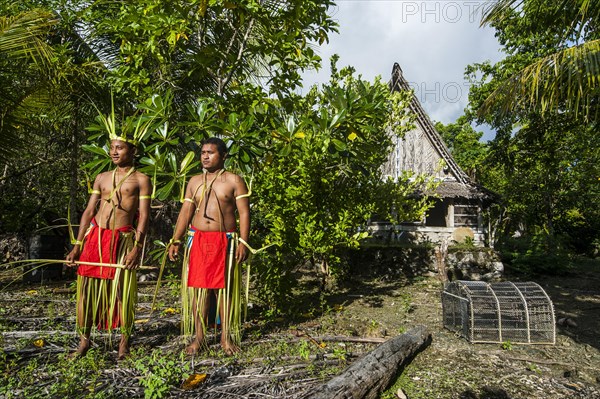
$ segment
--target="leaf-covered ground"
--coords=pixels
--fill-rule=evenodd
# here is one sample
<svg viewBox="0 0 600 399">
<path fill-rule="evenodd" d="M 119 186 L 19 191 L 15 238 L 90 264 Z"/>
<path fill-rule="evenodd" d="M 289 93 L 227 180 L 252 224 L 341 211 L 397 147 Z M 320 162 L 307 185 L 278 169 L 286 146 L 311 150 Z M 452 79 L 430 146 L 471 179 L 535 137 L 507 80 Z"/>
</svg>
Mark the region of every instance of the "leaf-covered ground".
<svg viewBox="0 0 600 399">
<path fill-rule="evenodd" d="M 441 322 L 441 283 L 434 277 L 407 278 L 361 277 L 340 285 L 332 294 L 320 297 L 315 281 L 305 274 L 298 303 L 307 304 L 294 318 L 262 317 L 258 304 L 250 309 L 241 353 L 233 357 L 223 356 L 213 335 L 209 350 L 199 356 L 187 357 L 181 353 L 186 343 L 179 335 L 178 281 L 173 280 L 163 283 L 156 312 L 150 313 L 153 283 L 141 284 L 136 326 L 131 355 L 126 361 L 116 362 L 116 350 L 109 346 L 119 338 L 98 334 L 93 338 L 94 349 L 82 359 L 69 360 L 66 355 L 76 347 L 73 280 L 63 280 L 46 284 L 17 282 L 7 285 L 18 273 L 2 271 L 0 298 L 0 328 L 2 335 L 0 357 L 0 398 L 85 397 L 278 398 L 297 397 L 342 371 L 346 366 L 374 348 L 382 341 L 420 324 L 426 325 L 433 334 L 432 344 L 409 364 L 383 398 L 394 398 L 399 388 L 410 398 L 600 398 L 600 265 L 594 264 L 564 276 L 531 278 L 544 287 L 554 303 L 558 324 L 556 345 L 471 344 L 443 328 Z"/>
</svg>

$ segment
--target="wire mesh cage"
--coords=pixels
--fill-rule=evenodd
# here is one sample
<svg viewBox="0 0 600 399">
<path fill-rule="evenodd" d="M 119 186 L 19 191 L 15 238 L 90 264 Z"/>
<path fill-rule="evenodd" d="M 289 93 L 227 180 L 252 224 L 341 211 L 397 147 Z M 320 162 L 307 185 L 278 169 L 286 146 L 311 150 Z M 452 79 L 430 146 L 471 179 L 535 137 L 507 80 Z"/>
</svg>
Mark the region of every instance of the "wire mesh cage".
<svg viewBox="0 0 600 399">
<path fill-rule="evenodd" d="M 472 343 L 500 343 L 508 341 L 512 343 L 535 344 L 555 344 L 555 318 L 553 305 L 549 297 L 540 285 L 532 282 L 505 282 L 489 283 L 478 281 L 463 281 L 459 280 L 448 283 L 442 294 L 443 319 L 444 327 L 461 335 Z"/>
</svg>

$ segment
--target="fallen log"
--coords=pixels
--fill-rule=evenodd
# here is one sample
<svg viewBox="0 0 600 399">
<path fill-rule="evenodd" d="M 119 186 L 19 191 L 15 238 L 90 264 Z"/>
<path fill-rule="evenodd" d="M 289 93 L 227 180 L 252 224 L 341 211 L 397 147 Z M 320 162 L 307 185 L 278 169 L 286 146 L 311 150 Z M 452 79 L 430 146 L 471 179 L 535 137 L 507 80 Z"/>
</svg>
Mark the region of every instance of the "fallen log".
<svg viewBox="0 0 600 399">
<path fill-rule="evenodd" d="M 417 354 L 428 346 L 431 342 L 431 335 L 425 326 L 418 326 L 405 333 L 387 341 L 354 363 L 340 375 L 336 376 L 328 382 L 311 390 L 311 392 L 301 397 L 305 399 L 375 399 L 392 383 L 399 373 L 412 359 Z"/>
</svg>

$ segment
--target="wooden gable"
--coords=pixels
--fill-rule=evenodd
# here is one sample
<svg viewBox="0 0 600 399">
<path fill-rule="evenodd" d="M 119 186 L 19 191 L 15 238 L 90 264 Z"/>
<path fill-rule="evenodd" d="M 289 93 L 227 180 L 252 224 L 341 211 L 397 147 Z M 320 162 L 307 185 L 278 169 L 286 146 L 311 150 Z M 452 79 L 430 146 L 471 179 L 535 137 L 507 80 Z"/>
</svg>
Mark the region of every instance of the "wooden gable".
<svg viewBox="0 0 600 399">
<path fill-rule="evenodd" d="M 481 200 L 485 202 L 492 201 L 496 195 L 488 190 L 473 182 L 460 167 L 452 157 L 441 136 L 437 131 L 416 96 L 413 95 L 410 105 L 410 111 L 415 115 L 414 128 L 401 138 L 394 137 L 395 147 L 383 169 L 383 174 L 396 180 L 406 171 L 431 176 L 442 182 L 434 192 L 441 198 L 462 198 L 470 200 Z M 392 91 L 412 90 L 406 80 L 398 63 L 394 63 L 390 84 Z"/>
<path fill-rule="evenodd" d="M 395 138 L 395 148 L 384 167 L 383 174 L 396 179 L 405 171 L 411 171 L 418 174 L 425 174 L 436 178 L 442 181 L 455 182 L 466 184 L 470 182 L 468 177 L 451 156 L 439 133 L 435 129 L 433 124 L 425 112 L 417 97 L 413 96 L 410 105 L 410 109 L 416 118 L 414 122 L 415 128 L 407 133 L 403 138 Z M 390 83 L 391 89 L 395 91 L 406 90 L 412 90 L 404 77 L 399 64 L 395 62 Z"/>
</svg>

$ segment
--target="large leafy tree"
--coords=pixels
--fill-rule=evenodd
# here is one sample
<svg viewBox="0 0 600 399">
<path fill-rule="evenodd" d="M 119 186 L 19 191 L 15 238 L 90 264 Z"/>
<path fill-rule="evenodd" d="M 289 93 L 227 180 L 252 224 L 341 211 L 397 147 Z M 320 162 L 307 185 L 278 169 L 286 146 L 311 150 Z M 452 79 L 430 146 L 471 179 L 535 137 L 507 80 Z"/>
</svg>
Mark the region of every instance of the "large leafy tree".
<svg viewBox="0 0 600 399">
<path fill-rule="evenodd" d="M 97 49 L 97 55 L 109 66 L 108 77 L 113 83 L 113 87 L 134 96 L 143 96 L 172 89 L 184 96 L 194 98 L 200 94 L 220 97 L 231 96 L 240 86 L 251 84 L 268 87 L 271 93 L 281 96 L 294 91 L 300 83 L 300 69 L 319 67 L 320 60 L 310 43 L 322 43 L 335 28 L 335 24 L 326 12 L 333 3 L 329 1 L 303 1 L 297 0 L 267 1 L 245 0 L 236 1 L 208 0 L 180 1 L 147 0 L 132 2 L 98 1 L 82 3 L 76 14 L 87 37 Z"/>
<path fill-rule="evenodd" d="M 557 117 L 551 122 L 544 118 L 533 119 L 511 138 L 495 143 L 496 147 L 488 161 L 488 165 L 496 164 L 494 171 L 494 181 L 489 181 L 490 185 L 501 192 L 509 211 L 509 232 L 519 228 L 526 232 L 533 232 L 541 227 L 549 234 L 557 233 L 571 235 L 578 240 L 584 238 L 578 235 L 596 225 L 599 208 L 593 198 L 598 195 L 598 187 L 600 143 L 597 136 L 586 131 L 589 127 L 582 126 L 565 117 Z"/>
<path fill-rule="evenodd" d="M 529 239 L 541 237 L 542 249 L 551 250 L 556 237 L 566 237 L 566 241 L 581 250 L 586 250 L 598 237 L 598 203 L 590 198 L 597 194 L 598 169 L 597 164 L 598 145 L 596 112 L 597 108 L 597 62 L 589 51 L 597 37 L 597 5 L 590 2 L 529 0 L 519 3 L 519 8 L 514 9 L 515 2 L 497 1 L 488 18 L 496 29 L 496 34 L 507 56 L 495 65 L 488 63 L 472 65 L 467 68 L 467 74 L 474 84 L 470 92 L 469 117 L 481 123 L 487 123 L 497 129 L 496 138 L 490 143 L 489 154 L 485 163 L 487 171 L 483 183 L 504 197 L 504 237 L 510 237 L 516 230 Z"/>
<path fill-rule="evenodd" d="M 262 291 L 268 301 L 280 302 L 290 291 L 288 286 L 293 280 L 286 277 L 298 266 L 308 262 L 321 270 L 324 276 L 337 275 L 343 271 L 339 262 L 340 250 L 358 245 L 360 239 L 366 236 L 366 222 L 375 213 L 393 220 L 409 220 L 420 217 L 426 208 L 426 202 L 408 198 L 427 183 L 422 177 L 410 181 L 408 176 L 397 182 L 382 181 L 381 168 L 393 146 L 392 136 L 403 134 L 410 124 L 406 116 L 395 118 L 406 109 L 410 101 L 410 93 L 390 93 L 387 85 L 379 80 L 372 83 L 353 77 L 351 68 L 338 72 L 334 71 L 331 83 L 320 90 L 314 88 L 304 99 L 299 99 L 293 113 L 283 113 L 272 128 L 269 150 L 259 174 L 255 175 L 254 209 L 259 215 L 257 234 L 264 236 L 264 242 L 277 244 L 259 263 L 260 280 L 268 282 L 269 291 Z"/>
<path fill-rule="evenodd" d="M 270 92 L 286 103 L 286 97 L 300 82 L 299 69 L 318 67 L 320 60 L 309 43 L 325 41 L 336 25 L 327 14 L 330 1 L 235 1 L 145 1 L 137 2 L 28 0 L 19 3 L 3 2 L 0 15 L 8 19 L 38 11 L 53 22 L 42 27 L 34 38 L 52 52 L 51 63 L 45 66 L 27 59 L 26 69 L 12 58 L 4 58 L 2 82 L 13 100 L 2 104 L 2 111 L 13 110 L 12 103 L 27 101 L 40 105 L 37 109 L 30 107 L 27 113 L 3 112 L 5 123 L 20 129 L 2 130 L 3 135 L 29 140 L 26 153 L 19 154 L 19 165 L 11 161 L 3 165 L 2 189 L 16 191 L 10 198 L 26 197 L 37 204 L 27 209 L 51 208 L 57 214 L 66 215 L 67 197 L 71 198 L 72 215 L 76 215 L 75 192 L 79 193 L 79 203 L 83 202 L 85 182 L 110 164 L 95 159 L 105 153 L 106 137 L 96 137 L 84 154 L 78 150 L 92 135 L 85 129 L 99 111 L 106 114 L 113 101 L 121 118 L 140 111 L 139 103 L 153 108 L 157 93 L 163 102 L 169 99 L 161 124 L 145 144 L 143 163 L 148 173 L 156 173 L 157 193 L 163 201 L 178 198 L 174 176 L 182 185 L 185 174 L 198 171 L 197 163 L 189 162 L 188 152 L 196 149 L 198 141 L 210 134 L 222 134 L 244 145 L 241 151 L 232 151 L 232 161 L 249 169 L 249 155 L 256 156 L 261 153 L 255 145 L 262 130 L 245 118 L 266 119 L 254 113 L 259 103 L 268 108 Z M 69 193 L 41 184 L 37 190 L 31 190 L 28 171 L 68 178 Z M 10 213 L 4 215 L 15 223 L 10 228 L 22 229 L 27 218 L 12 201 L 19 218 Z M 12 185 L 6 183 L 16 176 L 22 176 L 24 180 Z M 207 104 L 217 113 L 206 117 Z M 49 151 L 54 145 L 64 149 L 56 153 Z M 12 148 L 12 140 L 5 140 L 5 148 Z M 27 87 L 35 88 L 37 94 L 33 97 Z M 14 122 L 19 115 L 26 125 Z M 56 201 L 48 201 L 47 195 L 57 196 Z M 16 46 L 22 51 L 24 41 Z"/>
<path fill-rule="evenodd" d="M 463 170 L 474 180 L 479 181 L 482 179 L 482 173 L 485 173 L 483 166 L 488 150 L 488 145 L 480 141 L 484 132 L 477 132 L 470 124 L 465 116 L 461 116 L 456 122 L 445 125 L 439 121 L 435 125 L 436 130 L 440 133 L 452 156 Z"/>
<path fill-rule="evenodd" d="M 275 97 L 279 106 L 290 106 L 290 95 L 301 82 L 299 72 L 304 69 L 320 67 L 320 59 L 309 42 L 322 43 L 335 28 L 335 24 L 327 13 L 330 1 L 271 1 L 265 2 L 249 0 L 231 2 L 218 0 L 118 2 L 99 0 L 92 2 L 77 2 L 78 6 L 59 11 L 63 17 L 70 20 L 96 57 L 105 67 L 104 76 L 113 92 L 113 101 L 124 114 L 140 111 L 139 103 L 153 104 L 157 95 L 168 103 L 156 131 L 143 144 L 145 171 L 157 175 L 158 197 L 163 200 L 177 199 L 175 179 L 182 184 L 184 175 L 197 171 L 197 164 L 183 162 L 191 151 L 197 150 L 197 143 L 207 135 L 221 134 L 242 146 L 232 148 L 230 160 L 248 172 L 252 158 L 261 155 L 262 126 L 269 117 L 268 108 Z M 87 149 L 101 155 L 102 137 Z M 92 174 L 99 172 L 105 164 L 92 164 Z M 98 107 L 105 112 L 109 108 L 108 101 Z"/>
</svg>

